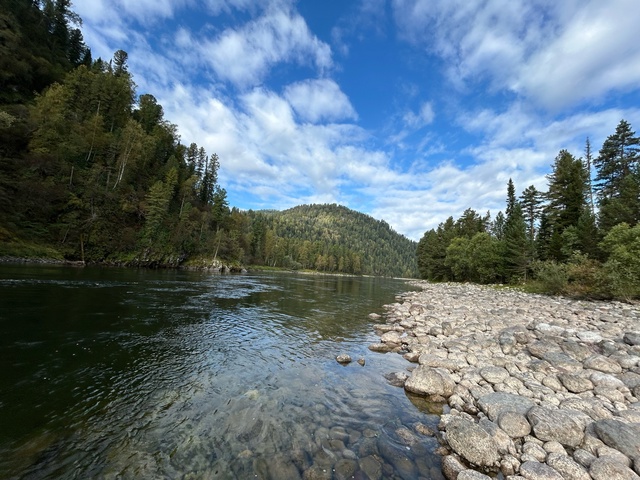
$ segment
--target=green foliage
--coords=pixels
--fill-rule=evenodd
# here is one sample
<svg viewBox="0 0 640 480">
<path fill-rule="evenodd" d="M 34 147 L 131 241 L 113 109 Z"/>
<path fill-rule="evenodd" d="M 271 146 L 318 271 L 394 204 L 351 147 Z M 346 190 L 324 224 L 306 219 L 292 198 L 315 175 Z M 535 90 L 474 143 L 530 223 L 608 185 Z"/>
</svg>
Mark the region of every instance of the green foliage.
<svg viewBox="0 0 640 480">
<path fill-rule="evenodd" d="M 548 260 L 546 261 L 537 261 L 532 264 L 534 277 L 540 292 L 556 295 L 564 292 L 567 286 L 569 277 L 566 265 L 552 260 Z"/>
<path fill-rule="evenodd" d="M 533 243 L 527 236 L 527 228 L 520 204 L 515 202 L 506 220 L 504 238 L 504 253 L 505 277 L 508 282 L 517 282 L 522 280 L 526 281 L 529 273 L 531 261 L 533 260 Z"/>
<path fill-rule="evenodd" d="M 445 264 L 451 269 L 452 279 L 456 281 L 470 281 L 478 283 L 494 283 L 502 276 L 502 267 L 503 263 L 501 254 L 502 244 L 486 232 L 478 232 L 472 238 L 460 237 L 454 238 L 446 250 Z"/>
<path fill-rule="evenodd" d="M 622 119 L 618 125 L 615 132 L 606 139 L 594 163 L 597 170 L 595 185 L 600 211 L 600 225 L 606 231 L 618 224 L 624 222 L 634 225 L 640 221 L 640 138 L 636 136 L 629 123 Z"/>
<path fill-rule="evenodd" d="M 91 56 L 90 50 L 85 46 L 79 28 L 79 18 L 70 9 L 70 0 L 47 0 L 40 2 L 25 0 L 0 0 L 0 104 L 16 104 L 26 102 L 33 98 L 34 92 L 38 93 L 55 81 L 60 81 L 66 72 L 87 61 Z"/>
<path fill-rule="evenodd" d="M 612 228 L 601 243 L 602 249 L 608 254 L 608 258 L 604 265 L 604 277 L 611 293 L 616 297 L 630 299 L 640 297 L 640 224 L 632 227 L 625 223 L 621 223 Z"/>
</svg>

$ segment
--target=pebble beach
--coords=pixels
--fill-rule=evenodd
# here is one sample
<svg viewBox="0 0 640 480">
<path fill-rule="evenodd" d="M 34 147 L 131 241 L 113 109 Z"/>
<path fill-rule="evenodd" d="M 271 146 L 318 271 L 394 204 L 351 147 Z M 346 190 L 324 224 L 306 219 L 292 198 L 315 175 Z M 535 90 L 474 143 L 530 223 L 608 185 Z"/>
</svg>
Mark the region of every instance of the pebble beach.
<svg viewBox="0 0 640 480">
<path fill-rule="evenodd" d="M 386 306 L 385 315 L 370 314 L 381 341 L 368 347 L 374 351 L 402 354 L 407 361 L 407 370 L 390 374 L 387 378 L 411 393 L 422 395 L 446 405 L 437 432 L 429 432 L 439 438 L 443 477 L 452 480 L 492 478 L 542 480 L 550 479 L 589 480 L 640 479 L 640 307 L 620 302 L 600 302 L 530 294 L 514 289 L 467 284 L 411 282 L 419 289 L 399 296 L 396 303 Z"/>
</svg>

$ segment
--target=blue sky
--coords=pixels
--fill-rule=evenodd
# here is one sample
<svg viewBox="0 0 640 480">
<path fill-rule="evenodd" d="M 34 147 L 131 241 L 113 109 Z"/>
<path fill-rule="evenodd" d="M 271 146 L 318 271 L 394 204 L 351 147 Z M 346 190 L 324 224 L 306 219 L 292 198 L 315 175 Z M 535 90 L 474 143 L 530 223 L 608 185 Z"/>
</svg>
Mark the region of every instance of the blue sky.
<svg viewBox="0 0 640 480">
<path fill-rule="evenodd" d="M 138 94 L 152 93 L 164 107 L 166 119 L 177 125 L 183 144 L 194 142 L 220 157 L 219 181 L 228 193 L 229 204 L 243 209 L 286 208 L 305 203 L 338 203 L 387 221 L 395 230 L 415 240 L 450 216 L 458 218 L 466 208 L 495 214 L 504 208 L 507 180 L 512 177 L 518 193 L 530 185 L 546 191 L 546 176 L 559 150 L 565 148 L 578 157 L 584 154 L 585 139 L 589 137 L 595 154 L 623 117 L 640 132 L 640 44 L 637 34 L 640 16 L 637 0 L 353 0 L 75 0 L 73 8 L 83 19 L 83 34 L 95 57 L 111 58 L 117 48 L 127 51 Z"/>
</svg>

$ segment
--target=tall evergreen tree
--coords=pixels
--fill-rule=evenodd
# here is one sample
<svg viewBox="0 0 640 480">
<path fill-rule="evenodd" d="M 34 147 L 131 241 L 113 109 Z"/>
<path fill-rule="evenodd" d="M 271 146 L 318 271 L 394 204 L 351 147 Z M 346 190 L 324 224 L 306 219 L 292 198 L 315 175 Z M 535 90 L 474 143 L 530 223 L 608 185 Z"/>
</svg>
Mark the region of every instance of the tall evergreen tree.
<svg viewBox="0 0 640 480">
<path fill-rule="evenodd" d="M 628 122 L 621 120 L 614 133 L 607 138 L 594 162 L 597 172 L 595 189 L 597 194 L 600 226 L 606 231 L 619 223 L 624 222 L 633 225 L 640 221 L 640 138 L 636 137 L 635 133 Z"/>
<path fill-rule="evenodd" d="M 515 202 L 510 215 L 507 219 L 505 227 L 504 250 L 505 270 L 509 281 L 522 279 L 526 281 L 531 262 L 533 259 L 533 246 L 527 235 L 527 228 L 520 204 Z"/>
<path fill-rule="evenodd" d="M 535 186 L 531 185 L 525 189 L 520 197 L 520 201 L 525 221 L 527 223 L 529 240 L 532 241 L 535 239 L 535 224 L 539 221 L 542 210 L 543 194 L 536 189 Z"/>
<path fill-rule="evenodd" d="M 576 158 L 566 150 L 561 150 L 552 166 L 552 173 L 548 175 L 549 185 L 547 196 L 549 203 L 547 211 L 552 228 L 560 234 L 568 227 L 577 224 L 587 205 L 586 197 L 588 188 L 588 178 L 586 169 L 581 160 Z"/>
<path fill-rule="evenodd" d="M 515 187 L 513 182 L 511 177 L 508 182 L 507 194 L 506 215 L 507 220 L 513 213 L 514 208 L 517 202 L 515 191 Z"/>
</svg>

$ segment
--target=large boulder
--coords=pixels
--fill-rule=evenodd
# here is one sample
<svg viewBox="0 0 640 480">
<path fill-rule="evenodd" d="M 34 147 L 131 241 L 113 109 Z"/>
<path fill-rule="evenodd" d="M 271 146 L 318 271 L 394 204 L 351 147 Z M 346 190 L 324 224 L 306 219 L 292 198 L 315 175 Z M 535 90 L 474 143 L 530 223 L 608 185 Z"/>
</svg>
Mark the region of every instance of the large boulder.
<svg viewBox="0 0 640 480">
<path fill-rule="evenodd" d="M 590 475 L 584 467 L 580 465 L 567 455 L 562 453 L 557 452 L 555 453 L 549 453 L 546 463 L 555 470 L 561 474 L 564 479 L 569 480 L 590 480 Z"/>
<path fill-rule="evenodd" d="M 640 427 L 628 424 L 612 419 L 605 419 L 594 422 L 594 429 L 600 439 L 607 445 L 619 451 L 631 459 L 640 459 Z"/>
<path fill-rule="evenodd" d="M 527 417 L 532 426 L 535 436 L 539 439 L 545 441 L 556 441 L 565 446 L 575 447 L 579 446 L 584 437 L 584 428 L 572 416 L 560 410 L 553 410 L 537 406 L 527 412 Z"/>
<path fill-rule="evenodd" d="M 632 470 L 623 464 L 616 461 L 611 457 L 606 456 L 595 459 L 590 467 L 589 472 L 593 480 L 640 480 L 640 477 Z"/>
<path fill-rule="evenodd" d="M 486 430 L 477 424 L 471 421 L 461 417 L 454 417 L 446 424 L 446 439 L 452 449 L 459 455 L 472 464 L 480 466 L 490 467 L 498 464 L 500 457 L 496 443 Z"/>
<path fill-rule="evenodd" d="M 528 480 L 565 480 L 561 474 L 546 464 L 530 460 L 523 463 L 520 468 L 520 475 Z"/>
<path fill-rule="evenodd" d="M 497 421 L 499 416 L 504 412 L 515 412 L 524 415 L 536 404 L 531 399 L 519 395 L 503 392 L 497 392 L 484 395 L 478 399 L 478 406 L 488 417 L 492 421 Z"/>
<path fill-rule="evenodd" d="M 404 386 L 406 390 L 415 393 L 425 395 L 438 395 L 447 398 L 454 393 L 455 383 L 446 370 L 439 368 L 433 368 L 422 365 L 418 365 L 413 371 L 405 383 Z"/>
</svg>

